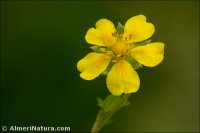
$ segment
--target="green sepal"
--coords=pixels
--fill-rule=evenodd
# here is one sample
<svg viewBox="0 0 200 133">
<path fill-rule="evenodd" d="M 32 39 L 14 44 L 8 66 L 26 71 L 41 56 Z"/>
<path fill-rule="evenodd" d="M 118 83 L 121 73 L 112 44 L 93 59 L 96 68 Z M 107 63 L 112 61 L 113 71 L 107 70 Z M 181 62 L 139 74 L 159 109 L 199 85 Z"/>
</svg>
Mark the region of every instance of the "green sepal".
<svg viewBox="0 0 200 133">
<path fill-rule="evenodd" d="M 151 43 L 152 39 L 150 39 L 143 41 L 134 43 L 135 46 L 141 46 Z"/>
<path fill-rule="evenodd" d="M 127 56 L 126 59 L 136 71 L 136 69 L 142 68 L 142 64 L 139 63 L 134 59 L 130 56 Z"/>
<path fill-rule="evenodd" d="M 115 64 L 111 61 L 107 68 L 106 69 L 102 74 L 105 75 L 107 75 L 113 66 Z"/>
<path fill-rule="evenodd" d="M 119 21 L 118 24 L 116 28 L 117 32 L 120 33 L 124 33 L 124 27 Z"/>
<path fill-rule="evenodd" d="M 102 53 L 103 52 L 99 49 L 101 48 L 106 48 L 103 46 L 90 46 L 90 47 L 93 51 L 98 53 Z"/>
</svg>

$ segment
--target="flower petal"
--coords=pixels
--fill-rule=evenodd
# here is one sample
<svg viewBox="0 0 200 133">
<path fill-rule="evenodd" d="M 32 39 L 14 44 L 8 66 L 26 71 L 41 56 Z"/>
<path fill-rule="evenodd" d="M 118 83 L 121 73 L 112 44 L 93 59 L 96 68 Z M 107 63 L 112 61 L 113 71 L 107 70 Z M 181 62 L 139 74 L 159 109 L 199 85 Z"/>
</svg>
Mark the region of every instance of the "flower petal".
<svg viewBox="0 0 200 133">
<path fill-rule="evenodd" d="M 105 46 L 104 42 L 103 41 L 103 37 L 102 33 L 98 30 L 94 28 L 90 28 L 87 32 L 85 37 L 86 41 L 90 44 L 93 44 L 99 46 Z"/>
<path fill-rule="evenodd" d="M 109 64 L 111 59 L 107 55 L 103 54 L 99 54 L 99 53 L 92 52 L 87 55 L 82 59 L 78 62 L 77 67 L 80 72 L 81 72 L 80 77 L 86 80 L 91 80 L 97 77 L 105 70 L 106 70 L 106 69 Z"/>
<path fill-rule="evenodd" d="M 116 32 L 116 30 L 114 24 L 110 21 L 106 19 L 101 19 L 96 22 L 96 29 L 94 28 L 90 28 L 87 32 L 85 38 L 88 43 L 91 44 L 99 46 L 108 46 L 112 45 L 115 41 L 115 39 L 112 34 Z"/>
<path fill-rule="evenodd" d="M 151 37 L 153 34 L 155 30 L 154 25 L 151 23 L 146 22 L 146 17 L 143 15 L 137 15 L 139 16 L 135 16 L 127 20 L 126 24 L 125 25 L 124 31 L 125 35 L 125 40 L 128 40 L 130 44 L 131 43 L 134 42 L 139 42 L 147 39 Z"/>
<path fill-rule="evenodd" d="M 157 65 L 163 60 L 164 56 L 163 57 L 164 53 L 164 44 L 159 42 L 155 42 L 157 43 L 151 43 L 144 46 L 139 46 L 133 49 L 131 55 L 132 53 L 132 56 L 135 60 L 144 65 L 150 67 L 156 66 Z"/>
<path fill-rule="evenodd" d="M 136 92 L 139 88 L 140 82 L 139 77 L 137 73 L 128 62 L 124 60 L 121 60 L 115 64 L 110 71 L 107 76 L 107 81 L 106 79 L 107 85 L 107 86 L 110 92 L 114 95 L 121 95 L 123 93 L 129 93 Z"/>
</svg>

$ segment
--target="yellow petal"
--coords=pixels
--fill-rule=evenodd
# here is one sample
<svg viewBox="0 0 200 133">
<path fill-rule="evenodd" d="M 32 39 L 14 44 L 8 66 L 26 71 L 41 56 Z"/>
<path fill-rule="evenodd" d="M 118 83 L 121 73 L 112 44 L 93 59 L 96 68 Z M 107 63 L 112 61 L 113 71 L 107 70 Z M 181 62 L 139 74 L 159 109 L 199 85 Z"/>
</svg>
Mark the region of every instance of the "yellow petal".
<svg viewBox="0 0 200 133">
<path fill-rule="evenodd" d="M 98 30 L 94 28 L 90 28 L 87 32 L 85 37 L 86 41 L 90 44 L 93 44 L 99 46 L 105 46 L 104 42 L 103 41 L 103 37 L 102 33 Z"/>
<path fill-rule="evenodd" d="M 110 71 L 107 76 L 107 81 L 106 79 L 107 85 L 107 86 L 110 92 L 114 95 L 121 95 L 123 93 L 128 94 L 126 93 L 131 93 L 135 92 L 139 89 L 140 81 L 137 73 L 128 62 L 124 60 L 121 60 L 115 64 Z"/>
<path fill-rule="evenodd" d="M 101 19 L 96 22 L 96 29 L 94 28 L 90 28 L 87 32 L 85 38 L 88 43 L 91 44 L 99 46 L 108 46 L 112 45 L 115 41 L 115 38 L 113 37 L 113 33 L 117 32 L 116 31 L 114 24 L 110 21 L 106 19 Z"/>
<path fill-rule="evenodd" d="M 82 59 L 78 62 L 77 67 L 80 72 L 81 72 L 80 77 L 86 80 L 91 80 L 97 77 L 105 70 L 106 70 L 106 69 L 110 62 L 110 58 L 104 54 L 101 54 L 92 52 L 87 55 Z"/>
<path fill-rule="evenodd" d="M 135 42 L 139 42 L 147 39 L 151 37 L 153 34 L 155 30 L 154 25 L 151 23 L 146 22 L 146 17 L 143 15 L 137 15 L 139 16 L 135 16 L 127 20 L 127 21 L 125 25 L 124 32 L 125 36 L 125 40 L 128 40 L 129 42 L 130 43 Z"/>
<path fill-rule="evenodd" d="M 139 46 L 133 49 L 131 55 L 132 53 L 132 56 L 135 60 L 144 65 L 150 67 L 156 66 L 157 65 L 163 60 L 164 56 L 163 57 L 164 53 L 164 44 L 159 42 L 155 42 L 157 43 L 151 43 L 144 46 Z"/>
</svg>

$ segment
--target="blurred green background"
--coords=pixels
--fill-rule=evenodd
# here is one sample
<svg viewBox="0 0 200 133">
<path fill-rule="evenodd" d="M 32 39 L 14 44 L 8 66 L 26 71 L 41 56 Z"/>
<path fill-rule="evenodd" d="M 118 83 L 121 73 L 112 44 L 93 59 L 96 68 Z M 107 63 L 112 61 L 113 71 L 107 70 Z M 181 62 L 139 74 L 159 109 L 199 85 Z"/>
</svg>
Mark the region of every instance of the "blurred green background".
<svg viewBox="0 0 200 133">
<path fill-rule="evenodd" d="M 117 24 L 118 21 L 124 24 L 128 18 L 139 14 L 143 14 L 147 17 L 147 21 L 151 22 L 155 25 L 156 31 L 153 37 L 153 41 L 160 41 L 165 43 L 165 59 L 159 66 L 152 68 L 145 68 L 138 70 L 141 82 L 141 86 L 138 92 L 133 94 L 130 99 L 132 104 L 121 110 L 114 117 L 114 121 L 110 124 L 104 127 L 102 131 L 125 132 L 177 132 L 199 132 L 199 1 L 143 1 L 139 2 L 123 1 L 104 2 L 96 1 L 77 1 L 73 2 L 67 1 L 42 1 L 29 2 L 21 1 L 1 1 L 1 125 L 10 125 L 27 126 L 31 125 L 56 126 L 70 126 L 72 131 L 80 131 L 85 132 L 89 131 L 95 119 L 98 110 L 97 101 L 98 97 L 105 98 L 109 93 L 106 87 L 105 77 L 101 76 L 92 81 L 86 81 L 80 78 L 76 65 L 78 61 L 91 51 L 84 38 L 85 34 L 89 28 L 94 26 L 95 22 L 99 19 L 106 18 Z"/>
</svg>

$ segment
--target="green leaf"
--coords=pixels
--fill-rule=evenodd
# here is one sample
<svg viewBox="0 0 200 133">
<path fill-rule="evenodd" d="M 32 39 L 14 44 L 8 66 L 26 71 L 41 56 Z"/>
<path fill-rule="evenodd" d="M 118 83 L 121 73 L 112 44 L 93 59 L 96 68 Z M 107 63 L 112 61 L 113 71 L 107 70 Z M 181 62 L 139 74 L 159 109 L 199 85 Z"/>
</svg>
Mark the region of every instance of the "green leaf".
<svg viewBox="0 0 200 133">
<path fill-rule="evenodd" d="M 111 95 L 107 96 L 104 100 L 100 99 L 98 99 L 98 105 L 106 112 L 114 112 L 125 106 L 129 105 L 128 96 L 127 98 L 128 94 L 120 96 L 118 96 Z"/>
<path fill-rule="evenodd" d="M 101 108 L 101 110 L 99 111 L 96 119 L 92 129 L 92 132 L 96 133 L 104 126 L 110 123 L 111 121 L 112 123 L 112 119 L 111 119 L 114 114 L 120 109 L 125 106 L 129 105 L 131 103 L 128 101 L 128 97 L 131 95 L 129 94 L 124 94 L 126 95 L 117 96 L 109 95 L 103 100 L 99 98 L 96 100 L 98 100 L 98 104 Z"/>
<path fill-rule="evenodd" d="M 107 120 L 104 124 L 103 126 L 104 126 L 114 121 L 110 119 L 111 120 Z"/>
<path fill-rule="evenodd" d="M 104 103 L 102 99 L 100 98 L 98 98 L 97 100 L 98 102 L 98 104 L 102 109 L 104 105 L 103 106 Z"/>
</svg>

